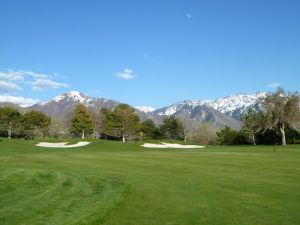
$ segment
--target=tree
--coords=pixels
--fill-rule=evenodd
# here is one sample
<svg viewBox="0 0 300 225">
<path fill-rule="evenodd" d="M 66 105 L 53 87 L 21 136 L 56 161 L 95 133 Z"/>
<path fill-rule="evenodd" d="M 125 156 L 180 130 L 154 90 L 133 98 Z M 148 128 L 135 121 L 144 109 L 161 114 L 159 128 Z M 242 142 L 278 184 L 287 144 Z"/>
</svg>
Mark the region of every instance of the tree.
<svg viewBox="0 0 300 225">
<path fill-rule="evenodd" d="M 190 118 L 189 117 L 188 113 L 184 113 L 177 117 L 181 121 L 183 130 L 184 138 L 185 143 L 189 137 L 190 138 L 191 138 L 192 132 L 197 126 L 196 123 L 196 121 Z"/>
<path fill-rule="evenodd" d="M 1 129 L 3 129 L 6 131 L 8 139 L 9 137 L 10 139 L 12 135 L 20 126 L 21 115 L 17 109 L 9 107 L 3 107 L 5 108 L 0 108 L 0 123 Z"/>
<path fill-rule="evenodd" d="M 103 109 L 102 107 L 101 112 L 103 116 L 103 125 L 102 132 L 105 136 L 106 139 L 107 135 L 115 135 L 114 129 L 114 115 L 112 110 L 104 108 Z"/>
<path fill-rule="evenodd" d="M 41 112 L 32 110 L 33 111 L 29 111 L 24 114 L 22 120 L 22 129 L 24 133 L 25 131 L 25 137 L 29 138 L 36 137 L 38 136 L 43 137 L 44 135 L 49 133 L 49 129 L 51 124 L 51 118 L 47 116 Z"/>
<path fill-rule="evenodd" d="M 91 117 L 86 108 L 84 105 L 80 104 L 75 109 L 73 115 L 72 124 L 70 129 L 70 133 L 75 136 L 80 137 L 80 135 L 83 140 L 87 134 L 91 134 L 93 131 L 93 125 Z"/>
<path fill-rule="evenodd" d="M 258 132 L 260 132 L 263 128 L 263 124 L 264 116 L 262 112 L 259 112 L 251 108 L 248 108 L 246 112 L 241 116 L 241 120 L 243 123 L 241 129 L 249 138 L 253 145 L 256 145 L 256 136 Z"/>
<path fill-rule="evenodd" d="M 171 117 L 167 117 L 163 120 L 163 124 L 160 127 L 160 129 L 165 138 L 176 140 L 183 140 L 184 138 L 184 131 L 182 122 L 178 119 L 173 116 L 169 116 Z"/>
<path fill-rule="evenodd" d="M 217 140 L 219 144 L 232 145 L 248 144 L 249 143 L 247 140 L 246 136 L 242 132 L 235 130 L 234 130 L 228 126 L 225 126 L 223 129 L 217 132 L 216 131 L 217 139 Z"/>
<path fill-rule="evenodd" d="M 263 101 L 263 105 L 266 116 L 266 120 L 267 128 L 271 128 L 276 127 L 281 132 L 282 145 L 286 145 L 286 137 L 285 132 L 286 126 L 293 127 L 298 127 L 300 119 L 300 108 L 299 104 L 300 100 L 298 93 L 288 94 L 288 96 L 282 88 L 278 88 L 276 92 L 268 95 Z"/>
<path fill-rule="evenodd" d="M 206 123 L 200 123 L 196 125 L 196 127 L 192 133 L 192 140 L 193 140 L 199 143 L 204 144 L 210 144 L 215 143 L 216 139 L 216 129 L 214 128 L 210 125 Z"/>
<path fill-rule="evenodd" d="M 112 123 L 116 133 L 122 137 L 122 141 L 125 142 L 127 137 L 131 135 L 135 135 L 139 130 L 140 126 L 140 121 L 139 117 L 135 114 L 135 110 L 133 108 L 126 104 L 120 104 L 114 109 L 112 117 L 113 121 Z"/>
<path fill-rule="evenodd" d="M 158 128 L 153 121 L 154 120 L 149 119 L 141 123 L 141 127 L 142 137 L 145 139 L 158 139 L 160 137 L 160 133 Z"/>
<path fill-rule="evenodd" d="M 94 111 L 96 110 L 89 110 L 89 113 L 91 117 L 93 124 L 93 136 L 98 139 L 103 131 L 103 127 L 104 115 L 102 111 L 100 110 Z"/>
</svg>

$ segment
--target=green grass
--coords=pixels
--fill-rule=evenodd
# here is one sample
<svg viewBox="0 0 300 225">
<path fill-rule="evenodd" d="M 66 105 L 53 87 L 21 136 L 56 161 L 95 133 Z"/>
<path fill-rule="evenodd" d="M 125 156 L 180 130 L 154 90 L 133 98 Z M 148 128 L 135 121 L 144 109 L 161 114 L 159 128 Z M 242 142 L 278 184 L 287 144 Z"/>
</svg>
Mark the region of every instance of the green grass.
<svg viewBox="0 0 300 225">
<path fill-rule="evenodd" d="M 157 225 L 164 224 L 169 225 L 176 224 L 180 225 L 205 224 L 251 225 L 274 224 L 287 225 L 300 224 L 300 145 L 292 145 L 285 148 L 278 147 L 274 153 L 272 146 L 212 146 L 199 150 L 151 150 L 140 147 L 140 143 L 128 143 L 96 141 L 85 147 L 73 149 L 48 149 L 34 146 L 35 141 L 24 141 L 3 139 L 0 143 L 0 225 L 32 225 L 39 224 L 47 225 L 84 224 L 91 225 L 96 224 L 117 225 Z"/>
</svg>

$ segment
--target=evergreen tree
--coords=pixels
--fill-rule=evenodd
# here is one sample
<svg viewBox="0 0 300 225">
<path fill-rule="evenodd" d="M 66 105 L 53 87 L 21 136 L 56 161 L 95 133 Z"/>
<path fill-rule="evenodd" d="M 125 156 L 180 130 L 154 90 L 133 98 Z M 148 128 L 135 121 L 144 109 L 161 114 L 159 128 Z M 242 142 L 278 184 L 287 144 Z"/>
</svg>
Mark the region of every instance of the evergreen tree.
<svg viewBox="0 0 300 225">
<path fill-rule="evenodd" d="M 69 130 L 71 134 L 77 137 L 85 138 L 85 136 L 91 134 L 93 131 L 93 123 L 91 117 L 86 108 L 84 105 L 80 104 L 75 108 L 72 121 L 71 127 Z"/>
<path fill-rule="evenodd" d="M 161 136 L 158 128 L 153 121 L 154 120 L 149 119 L 141 123 L 141 127 L 142 137 L 144 139 L 157 139 Z"/>
<path fill-rule="evenodd" d="M 167 117 L 163 120 L 163 124 L 160 127 L 160 129 L 165 138 L 169 139 L 178 140 L 183 140 L 184 138 L 184 131 L 182 122 L 178 119 L 173 116 L 169 116 L 171 117 Z"/>
<path fill-rule="evenodd" d="M 217 132 L 216 131 L 217 138 L 217 142 L 220 144 L 231 145 L 235 145 L 248 144 L 247 138 L 244 134 L 244 133 L 240 131 L 234 130 L 230 127 L 229 126 L 225 126 L 223 129 Z"/>
</svg>

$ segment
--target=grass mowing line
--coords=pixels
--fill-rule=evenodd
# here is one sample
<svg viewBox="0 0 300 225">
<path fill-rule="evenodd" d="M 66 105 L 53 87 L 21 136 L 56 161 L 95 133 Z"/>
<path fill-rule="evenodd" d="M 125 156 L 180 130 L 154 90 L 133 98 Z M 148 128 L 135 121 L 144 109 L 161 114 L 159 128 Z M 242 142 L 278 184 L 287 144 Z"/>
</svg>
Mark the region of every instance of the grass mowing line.
<svg viewBox="0 0 300 225">
<path fill-rule="evenodd" d="M 97 224 L 96 221 L 100 220 L 106 213 L 123 199 L 124 193 L 127 193 L 127 185 L 117 177 L 97 177 L 73 175 L 68 173 L 53 172 L 42 170 L 17 169 L 15 170 L 1 170 L 0 197 L 0 223 L 3 224 L 88 224 Z"/>
</svg>

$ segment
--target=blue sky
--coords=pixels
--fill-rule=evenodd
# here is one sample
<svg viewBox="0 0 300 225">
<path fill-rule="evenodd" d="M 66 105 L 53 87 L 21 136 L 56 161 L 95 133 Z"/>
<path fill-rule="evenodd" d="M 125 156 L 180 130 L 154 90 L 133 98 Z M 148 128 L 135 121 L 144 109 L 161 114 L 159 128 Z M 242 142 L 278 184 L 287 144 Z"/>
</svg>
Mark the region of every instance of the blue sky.
<svg viewBox="0 0 300 225">
<path fill-rule="evenodd" d="M 261 91 L 271 91 L 279 85 L 290 91 L 300 91 L 300 1 L 296 0 L 234 0 L 109 0 L 105 1 L 77 0 L 72 1 L 62 0 L 0 0 L 0 100 L 20 96 L 26 100 L 31 99 L 45 100 L 63 92 L 77 90 L 91 96 L 110 98 L 133 105 L 148 105 L 156 108 L 186 99 L 214 99 L 236 93 L 253 93 Z"/>
</svg>

